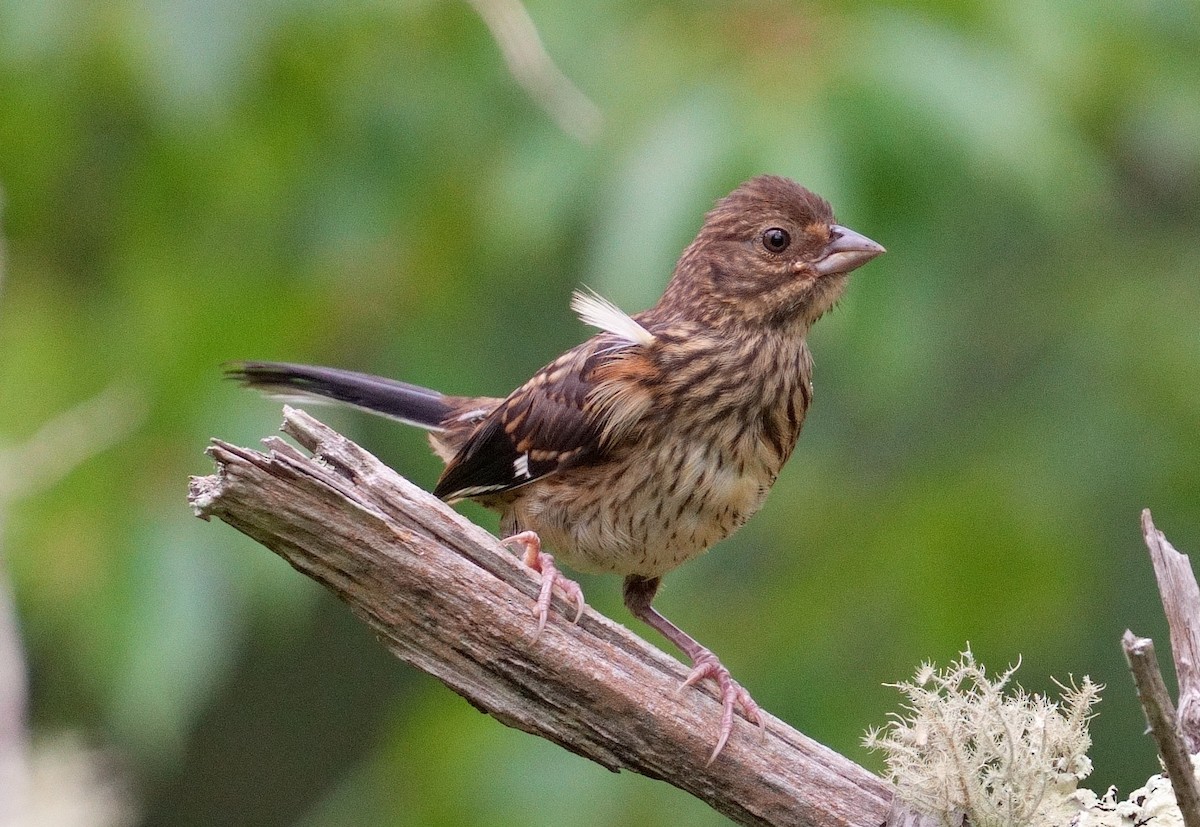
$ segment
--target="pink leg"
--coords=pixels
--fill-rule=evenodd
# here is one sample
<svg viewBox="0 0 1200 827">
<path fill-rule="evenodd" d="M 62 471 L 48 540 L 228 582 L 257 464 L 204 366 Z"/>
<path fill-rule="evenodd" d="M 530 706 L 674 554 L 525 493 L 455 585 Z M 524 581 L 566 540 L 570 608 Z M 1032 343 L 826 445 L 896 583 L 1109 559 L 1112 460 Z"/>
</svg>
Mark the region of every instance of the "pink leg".
<svg viewBox="0 0 1200 827">
<path fill-rule="evenodd" d="M 539 618 L 535 638 L 540 635 L 547 622 L 553 593 L 553 588 L 556 582 L 575 607 L 576 613 L 572 623 L 578 623 L 586 605 L 581 589 L 577 583 L 563 576 L 555 564 L 552 555 L 541 551 L 541 544 L 538 535 L 532 531 L 524 531 L 500 541 L 502 545 L 519 547 L 523 552 L 523 560 L 525 564 L 542 575 L 541 591 L 534 607 L 534 614 Z"/>
<path fill-rule="evenodd" d="M 645 622 L 677 646 L 692 660 L 693 669 L 680 688 L 696 684 L 705 679 L 713 679 L 718 685 L 722 707 L 717 742 L 707 762 L 711 764 L 723 749 L 732 731 L 735 706 L 740 705 L 748 720 L 758 725 L 765 738 L 766 722 L 761 711 L 747 691 L 733 680 L 729 671 L 712 652 L 677 627 L 652 607 L 651 603 L 661 579 L 630 576 L 625 579 L 623 587 L 625 604 L 632 614 Z"/>
</svg>

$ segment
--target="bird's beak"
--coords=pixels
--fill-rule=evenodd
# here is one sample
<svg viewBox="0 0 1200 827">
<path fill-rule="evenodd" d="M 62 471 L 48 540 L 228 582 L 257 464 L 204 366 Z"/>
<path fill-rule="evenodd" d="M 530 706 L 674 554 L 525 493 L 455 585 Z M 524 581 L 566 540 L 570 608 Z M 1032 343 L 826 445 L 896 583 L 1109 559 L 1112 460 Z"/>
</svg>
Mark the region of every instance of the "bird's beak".
<svg viewBox="0 0 1200 827">
<path fill-rule="evenodd" d="M 870 239 L 841 225 L 831 225 L 831 241 L 826 245 L 821 255 L 813 265 L 813 269 L 820 277 L 847 273 L 859 267 L 874 258 L 886 252 L 884 247 Z"/>
</svg>

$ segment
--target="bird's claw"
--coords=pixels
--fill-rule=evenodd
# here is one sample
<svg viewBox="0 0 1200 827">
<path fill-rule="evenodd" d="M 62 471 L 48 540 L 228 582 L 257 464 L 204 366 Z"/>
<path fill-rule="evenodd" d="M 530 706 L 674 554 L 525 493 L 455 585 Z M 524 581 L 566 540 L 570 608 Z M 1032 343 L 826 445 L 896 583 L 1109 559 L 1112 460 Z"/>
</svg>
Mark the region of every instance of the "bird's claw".
<svg viewBox="0 0 1200 827">
<path fill-rule="evenodd" d="M 541 551 L 540 539 L 534 531 L 524 531 L 500 541 L 502 545 L 519 547 L 522 551 L 525 564 L 541 574 L 542 580 L 539 595 L 534 605 L 533 612 L 538 619 L 535 640 L 540 636 L 547 623 L 555 584 L 559 586 L 569 602 L 573 604 L 576 610 L 572 623 L 578 623 L 586 606 L 581 588 L 576 582 L 565 577 L 556 566 L 552 555 Z"/>
<path fill-rule="evenodd" d="M 707 762 L 710 765 L 722 751 L 732 731 L 735 708 L 740 704 L 747 720 L 758 725 L 763 739 L 766 735 L 766 721 L 759 707 L 744 688 L 733 680 L 730 672 L 711 651 L 704 649 L 694 658 L 692 670 L 680 688 L 695 685 L 706 679 L 713 679 L 718 685 L 722 710 L 717 742 Z"/>
</svg>

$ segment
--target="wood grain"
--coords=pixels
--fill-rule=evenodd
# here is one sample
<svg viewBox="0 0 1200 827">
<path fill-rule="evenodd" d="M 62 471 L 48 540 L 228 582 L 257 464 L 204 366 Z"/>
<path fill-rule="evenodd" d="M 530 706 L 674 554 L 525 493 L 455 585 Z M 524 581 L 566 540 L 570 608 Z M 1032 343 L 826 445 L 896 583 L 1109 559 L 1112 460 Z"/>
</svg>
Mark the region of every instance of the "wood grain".
<svg viewBox="0 0 1200 827">
<path fill-rule="evenodd" d="M 705 764 L 716 736 L 721 707 L 708 688 L 679 690 L 688 669 L 618 624 L 588 609 L 577 626 L 566 620 L 568 607 L 556 597 L 550 623 L 537 640 L 531 607 L 538 588 L 536 577 L 490 535 L 379 462 L 370 454 L 301 411 L 286 408 L 283 429 L 312 454 L 307 455 L 278 438 L 269 438 L 263 453 L 215 440 L 208 451 L 218 466 L 215 475 L 192 478 L 189 499 L 198 517 L 220 519 L 261 543 L 341 597 L 398 658 L 433 675 L 478 708 L 505 724 L 548 739 L 611 770 L 629 770 L 673 784 L 741 824 L 819 827 L 879 827 L 891 818 L 892 787 L 871 773 L 768 715 L 767 737 L 739 716 L 726 749 L 710 767 Z"/>
</svg>

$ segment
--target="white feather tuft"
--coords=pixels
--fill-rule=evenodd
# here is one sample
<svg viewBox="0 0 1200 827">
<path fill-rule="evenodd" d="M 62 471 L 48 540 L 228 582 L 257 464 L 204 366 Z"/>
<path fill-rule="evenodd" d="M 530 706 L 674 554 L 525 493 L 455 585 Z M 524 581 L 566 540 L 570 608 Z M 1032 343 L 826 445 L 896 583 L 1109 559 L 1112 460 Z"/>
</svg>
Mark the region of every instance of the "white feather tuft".
<svg viewBox="0 0 1200 827">
<path fill-rule="evenodd" d="M 634 344 L 647 345 L 654 341 L 654 336 L 639 323 L 615 305 L 588 288 L 586 292 L 577 289 L 573 294 L 570 306 L 583 322 L 620 337 Z"/>
</svg>

